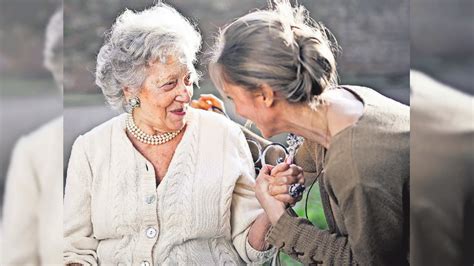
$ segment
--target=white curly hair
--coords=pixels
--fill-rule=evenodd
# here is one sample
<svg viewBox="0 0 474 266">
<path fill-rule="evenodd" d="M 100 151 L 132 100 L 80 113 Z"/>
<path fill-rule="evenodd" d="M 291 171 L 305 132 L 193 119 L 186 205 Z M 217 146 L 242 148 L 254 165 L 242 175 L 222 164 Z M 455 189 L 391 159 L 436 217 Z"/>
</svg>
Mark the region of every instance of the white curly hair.
<svg viewBox="0 0 474 266">
<path fill-rule="evenodd" d="M 137 93 L 146 77 L 146 69 L 150 64 L 159 60 L 165 63 L 167 56 L 173 56 L 188 67 L 193 82 L 197 83 L 199 76 L 194 66 L 197 54 L 201 46 L 201 34 L 193 24 L 172 7 L 161 2 L 140 12 L 136 12 L 127 9 L 118 17 L 107 36 L 104 44 L 101 48 L 97 57 L 96 74 L 96 83 L 101 89 L 107 101 L 112 108 L 125 110 L 127 105 L 124 97 L 123 88 L 128 87 Z"/>
</svg>

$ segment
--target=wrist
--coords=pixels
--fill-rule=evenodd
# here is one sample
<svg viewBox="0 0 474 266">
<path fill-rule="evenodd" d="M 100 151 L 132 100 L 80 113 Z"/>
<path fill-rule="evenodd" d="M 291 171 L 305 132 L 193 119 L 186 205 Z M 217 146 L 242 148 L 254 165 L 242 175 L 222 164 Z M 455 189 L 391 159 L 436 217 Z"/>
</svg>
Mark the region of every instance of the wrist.
<svg viewBox="0 0 474 266">
<path fill-rule="evenodd" d="M 272 225 L 274 226 L 285 212 L 285 206 L 282 204 L 277 204 L 276 206 L 272 206 L 271 209 L 265 210 L 267 214 L 269 220 Z"/>
</svg>

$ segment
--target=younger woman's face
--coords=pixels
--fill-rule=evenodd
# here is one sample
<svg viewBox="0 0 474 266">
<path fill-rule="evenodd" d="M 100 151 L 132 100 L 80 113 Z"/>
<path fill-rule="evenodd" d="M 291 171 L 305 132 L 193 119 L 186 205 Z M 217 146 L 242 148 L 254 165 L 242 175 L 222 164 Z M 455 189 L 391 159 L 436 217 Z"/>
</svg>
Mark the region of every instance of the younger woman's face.
<svg viewBox="0 0 474 266">
<path fill-rule="evenodd" d="M 222 95 L 233 102 L 237 114 L 254 122 L 257 127 L 265 138 L 275 135 L 274 120 L 274 109 L 265 106 L 261 93 L 257 91 L 250 91 L 238 85 L 231 84 L 225 81 L 222 87 Z"/>
</svg>

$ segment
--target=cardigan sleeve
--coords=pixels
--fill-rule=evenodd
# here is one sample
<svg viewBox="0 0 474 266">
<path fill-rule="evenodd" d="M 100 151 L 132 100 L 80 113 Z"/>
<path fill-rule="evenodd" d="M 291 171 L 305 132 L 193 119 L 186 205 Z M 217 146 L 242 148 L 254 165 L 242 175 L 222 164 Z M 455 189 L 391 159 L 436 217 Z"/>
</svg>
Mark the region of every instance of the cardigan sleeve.
<svg viewBox="0 0 474 266">
<path fill-rule="evenodd" d="M 39 186 L 36 173 L 31 161 L 28 145 L 25 138 L 21 138 L 17 143 L 14 149 L 11 160 L 6 181 L 3 214 L 4 236 L 3 243 L 5 243 L 2 265 L 15 265 L 40 264 L 40 258 L 38 242 L 38 229 L 37 212 L 40 195 Z"/>
<path fill-rule="evenodd" d="M 88 159 L 84 149 L 83 137 L 81 135 L 75 142 L 73 146 L 67 172 L 67 176 L 64 203 L 64 236 L 65 244 L 63 254 L 63 260 L 64 264 L 75 263 L 80 263 L 84 265 L 98 265 L 96 250 L 98 245 L 98 240 L 94 238 L 92 222 L 91 221 L 91 193 L 92 173 Z"/>
<path fill-rule="evenodd" d="M 251 155 L 243 133 L 239 130 L 238 134 L 230 137 L 237 141 L 239 165 L 241 166 L 240 175 L 236 182 L 232 196 L 231 211 L 231 227 L 233 244 L 242 259 L 247 263 L 256 263 L 261 264 L 271 258 L 277 252 L 274 248 L 264 251 L 256 251 L 248 242 L 248 235 L 250 227 L 255 220 L 263 211 L 255 196 L 254 188 L 255 182 L 255 171 Z"/>
</svg>

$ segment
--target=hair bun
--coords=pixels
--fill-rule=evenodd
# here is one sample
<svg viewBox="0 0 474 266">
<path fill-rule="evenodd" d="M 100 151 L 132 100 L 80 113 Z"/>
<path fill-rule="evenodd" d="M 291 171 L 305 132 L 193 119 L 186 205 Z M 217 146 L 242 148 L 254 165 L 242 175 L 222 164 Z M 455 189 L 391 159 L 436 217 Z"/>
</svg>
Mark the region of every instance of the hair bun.
<svg viewBox="0 0 474 266">
<path fill-rule="evenodd" d="M 322 93 L 326 87 L 330 85 L 335 74 L 335 68 L 325 56 L 333 56 L 330 52 L 324 55 L 324 50 L 330 51 L 328 47 L 325 49 L 320 49 L 326 45 L 322 35 L 318 36 L 314 31 L 297 26 L 293 26 L 294 36 L 293 50 L 296 67 L 296 80 L 292 84 L 288 100 L 296 102 L 302 101 L 306 101 Z"/>
</svg>

